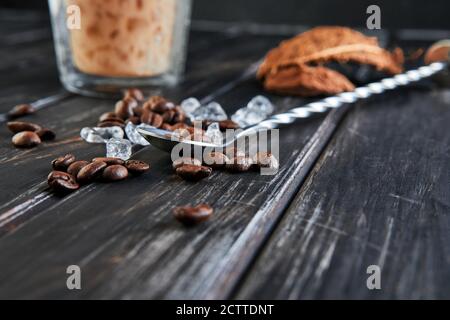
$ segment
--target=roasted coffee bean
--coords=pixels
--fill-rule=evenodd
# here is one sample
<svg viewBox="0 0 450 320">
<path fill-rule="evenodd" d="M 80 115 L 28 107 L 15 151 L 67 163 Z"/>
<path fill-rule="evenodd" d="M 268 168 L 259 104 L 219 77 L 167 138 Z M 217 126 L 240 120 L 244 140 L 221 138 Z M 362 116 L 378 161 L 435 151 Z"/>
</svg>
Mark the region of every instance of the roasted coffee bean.
<svg viewBox="0 0 450 320">
<path fill-rule="evenodd" d="M 259 152 L 253 156 L 253 160 L 254 164 L 257 168 L 266 168 L 276 170 L 279 168 L 279 162 L 277 158 L 272 154 L 268 152 Z"/>
<path fill-rule="evenodd" d="M 112 181 L 110 182 L 125 180 L 128 176 L 128 172 L 127 168 L 121 165 L 111 165 L 104 169 L 103 173 L 102 174 L 102 178 L 106 181 Z"/>
<path fill-rule="evenodd" d="M 28 122 L 14 121 L 10 122 L 8 122 L 7 125 L 8 129 L 13 133 L 17 133 L 25 131 L 30 131 L 34 132 L 38 131 L 42 129 L 42 127 L 36 124 Z"/>
<path fill-rule="evenodd" d="M 185 122 L 186 118 L 186 115 L 184 111 L 180 106 L 176 106 L 176 107 L 165 112 L 164 111 L 163 118 L 164 122 L 173 125 L 177 123 L 181 123 Z"/>
<path fill-rule="evenodd" d="M 20 132 L 13 136 L 12 141 L 13 145 L 20 148 L 31 148 L 36 146 L 40 144 L 41 140 L 38 135 L 34 132 L 28 131 L 22 131 L 24 132 Z"/>
<path fill-rule="evenodd" d="M 181 177 L 182 179 L 190 181 L 197 181 L 201 180 L 210 176 L 212 172 L 212 169 L 208 167 L 204 166 L 188 165 L 184 165 L 182 166 L 177 168 L 176 171 L 177 175 Z"/>
<path fill-rule="evenodd" d="M 215 169 L 220 169 L 224 167 L 228 162 L 229 164 L 229 158 L 224 154 L 220 152 L 211 152 L 204 155 L 203 163 L 207 166 L 209 166 Z"/>
<path fill-rule="evenodd" d="M 122 120 L 118 121 L 107 121 L 101 122 L 97 124 L 97 127 L 102 128 L 113 127 L 115 126 L 123 128 L 125 127 L 125 122 Z"/>
<path fill-rule="evenodd" d="M 77 177 L 78 174 L 80 170 L 89 164 L 89 162 L 87 161 L 74 161 L 67 169 L 67 173 L 73 176 L 73 177 Z"/>
<path fill-rule="evenodd" d="M 199 159 L 188 157 L 183 157 L 178 159 L 177 158 L 174 162 L 173 160 L 173 168 L 176 169 L 184 165 L 188 165 L 201 166 L 202 164 L 202 163 Z"/>
<path fill-rule="evenodd" d="M 160 96 L 153 96 L 144 104 L 143 108 L 153 112 L 155 112 L 159 114 L 162 114 L 169 110 L 174 108 L 175 106 L 173 103 Z"/>
<path fill-rule="evenodd" d="M 118 117 L 124 120 L 134 115 L 133 113 L 133 109 L 137 107 L 138 107 L 138 102 L 134 99 L 130 98 L 126 98 L 117 102 L 115 108 L 115 112 Z"/>
<path fill-rule="evenodd" d="M 205 221 L 209 219 L 213 214 L 214 210 L 209 205 L 204 204 L 194 207 L 178 207 L 173 210 L 174 217 L 183 224 L 187 226 L 192 226 Z"/>
<path fill-rule="evenodd" d="M 250 157 L 242 156 L 237 156 L 233 158 L 230 158 L 227 164 L 226 165 L 227 170 L 238 173 L 239 172 L 245 172 L 251 169 L 253 162 L 251 158 Z"/>
<path fill-rule="evenodd" d="M 136 160 L 128 160 L 127 162 L 126 160 L 125 166 L 131 174 L 142 174 L 146 172 L 150 169 L 150 165 L 147 163 L 142 161 Z"/>
<path fill-rule="evenodd" d="M 161 127 L 161 129 L 168 131 L 174 131 L 172 126 L 170 124 L 164 123 L 163 124 Z"/>
<path fill-rule="evenodd" d="M 49 174 L 47 181 L 49 186 L 56 192 L 59 193 L 65 193 L 77 190 L 80 187 L 73 176 L 67 173 L 58 171 L 54 171 Z"/>
<path fill-rule="evenodd" d="M 134 107 L 133 112 L 134 116 L 139 117 L 139 119 L 142 115 L 144 110 L 143 107 L 140 106 L 135 108 Z"/>
<path fill-rule="evenodd" d="M 105 157 L 97 157 L 92 160 L 92 162 L 100 161 L 101 162 L 105 162 L 108 166 L 111 165 L 124 165 L 125 163 L 125 161 L 119 158 Z"/>
<path fill-rule="evenodd" d="M 86 184 L 91 182 L 101 175 L 103 171 L 107 166 L 108 165 L 104 162 L 100 161 L 95 161 L 82 168 L 77 175 L 77 181 L 82 184 Z"/>
<path fill-rule="evenodd" d="M 145 109 L 142 116 L 141 117 L 141 122 L 145 124 L 147 124 L 153 126 L 157 128 L 160 128 L 164 122 L 162 117 L 158 114 L 149 110 Z"/>
<path fill-rule="evenodd" d="M 29 104 L 20 104 L 15 106 L 7 113 L 7 117 L 10 119 L 14 119 L 28 115 L 32 114 L 36 112 L 36 108 Z"/>
<path fill-rule="evenodd" d="M 242 150 L 235 147 L 230 147 L 225 149 L 224 154 L 226 154 L 227 157 L 231 159 L 231 158 L 238 157 L 245 157 L 246 155 L 245 151 Z"/>
<path fill-rule="evenodd" d="M 36 131 L 36 134 L 40 137 L 42 141 L 50 141 L 55 139 L 56 138 L 56 134 L 51 130 L 47 128 L 43 128 L 43 129 Z"/>
<path fill-rule="evenodd" d="M 140 118 L 141 117 L 133 116 L 129 118 L 128 118 L 126 122 L 126 124 L 131 123 L 135 125 L 139 125 L 141 123 Z"/>
<path fill-rule="evenodd" d="M 99 118 L 99 122 L 107 121 L 108 119 L 108 121 L 112 119 L 122 119 L 118 117 L 115 112 L 105 112 L 107 113 L 103 113 Z"/>
<path fill-rule="evenodd" d="M 54 170 L 61 171 L 66 171 L 69 166 L 76 161 L 76 159 L 74 155 L 70 154 L 67 154 L 63 156 L 57 158 L 52 161 L 52 166 Z"/>
<path fill-rule="evenodd" d="M 13 119 L 21 117 L 34 113 L 36 110 L 32 105 L 28 104 L 21 104 L 14 107 L 9 111 L 7 115 L 9 119 Z"/>
<path fill-rule="evenodd" d="M 124 99 L 126 99 L 131 98 L 136 100 L 137 101 L 141 101 L 145 100 L 145 97 L 143 92 L 139 89 L 135 88 L 133 88 L 126 90 L 124 93 Z"/>
<path fill-rule="evenodd" d="M 185 123 L 177 123 L 171 126 L 171 128 L 172 130 L 185 129 L 189 128 L 190 126 Z"/>
<path fill-rule="evenodd" d="M 231 120 L 224 120 L 219 122 L 218 121 L 221 132 L 222 131 L 225 131 L 231 129 L 235 130 L 240 128 L 240 126 L 238 124 Z"/>
</svg>

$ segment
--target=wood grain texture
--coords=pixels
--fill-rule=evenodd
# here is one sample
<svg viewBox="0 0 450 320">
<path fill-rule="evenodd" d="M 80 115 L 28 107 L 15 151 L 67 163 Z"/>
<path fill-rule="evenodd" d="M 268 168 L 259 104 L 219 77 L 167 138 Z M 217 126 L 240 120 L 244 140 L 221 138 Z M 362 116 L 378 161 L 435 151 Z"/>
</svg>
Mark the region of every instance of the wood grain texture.
<svg viewBox="0 0 450 320">
<path fill-rule="evenodd" d="M 319 118 L 283 130 L 281 160 L 283 167 L 278 176 L 266 177 L 253 173 L 238 175 L 217 172 L 209 179 L 198 184 L 192 184 L 181 181 L 173 175 L 169 157 L 150 147 L 138 153 L 136 157 L 149 161 L 154 169 L 148 175 L 118 184 L 94 184 L 62 199 L 52 196 L 41 181 L 48 169 L 48 161 L 57 154 L 72 152 L 81 158 L 90 158 L 99 154 L 100 147 L 71 141 L 81 127 L 93 123 L 91 119 L 111 107 L 112 102 L 76 97 L 46 110 L 40 115 L 50 127 L 53 123 L 62 133 L 60 143 L 45 150 L 38 149 L 23 153 L 4 145 L 4 170 L 11 192 L 4 195 L 0 216 L 6 223 L 0 227 L 3 237 L 0 242 L 0 251 L 4 253 L 0 259 L 1 279 L 0 297 L 22 298 L 222 298 L 227 297 L 290 200 L 337 124 L 345 110 L 338 111 L 326 121 Z M 221 46 L 201 47 L 192 53 L 185 82 L 175 89 L 163 90 L 163 94 L 176 101 L 191 95 L 209 100 L 216 99 L 231 112 L 247 103 L 251 97 L 261 92 L 260 86 L 246 69 L 282 38 L 252 35 L 227 35 Z M 193 204 L 206 201 L 216 208 L 216 214 L 211 222 L 194 229 L 185 229 L 172 218 L 171 209 L 178 205 Z M 69 292 L 65 286 L 65 268 L 71 264 L 79 264 L 83 270 L 84 283 L 82 292 Z M 273 97 L 279 111 L 305 103 L 301 99 Z M 27 279 L 26 275 L 36 268 L 46 271 Z M 12 165 L 17 165 L 16 172 L 7 169 Z"/>
<path fill-rule="evenodd" d="M 448 90 L 431 90 L 424 84 L 387 94 L 352 110 L 344 121 L 307 180 L 236 295 L 237 298 L 265 299 L 341 299 L 345 298 L 360 299 L 372 298 L 381 299 L 450 298 L 450 291 L 446 285 L 450 280 L 449 214 L 450 158 L 450 103 Z M 379 265 L 382 271 L 381 278 L 382 290 L 369 291 L 366 286 L 368 265 Z"/>
</svg>

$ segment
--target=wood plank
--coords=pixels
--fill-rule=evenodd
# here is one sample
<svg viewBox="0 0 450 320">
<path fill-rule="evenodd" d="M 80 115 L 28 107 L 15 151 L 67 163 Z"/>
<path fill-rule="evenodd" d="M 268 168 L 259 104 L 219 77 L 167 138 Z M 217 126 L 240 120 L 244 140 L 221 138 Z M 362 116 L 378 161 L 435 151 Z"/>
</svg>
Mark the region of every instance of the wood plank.
<svg viewBox="0 0 450 320">
<path fill-rule="evenodd" d="M 63 199 L 50 198 L 39 184 L 18 202 L 14 201 L 1 211 L 4 215 L 16 209 L 34 218 L 16 226 L 12 222 L 0 242 L 1 297 L 115 298 L 223 298 L 227 297 L 282 213 L 345 112 L 342 108 L 324 120 L 320 118 L 281 129 L 281 170 L 277 176 L 261 176 L 255 173 L 236 175 L 216 171 L 212 177 L 198 184 L 192 184 L 180 180 L 173 175 L 169 156 L 150 147 L 140 152 L 136 156 L 151 163 L 153 168 L 148 175 L 118 184 L 96 184 L 86 187 Z M 263 52 L 279 41 L 280 37 L 260 37 L 252 35 L 233 39 L 231 43 L 225 43 L 209 56 L 197 58 L 202 63 L 190 68 L 190 86 L 181 86 L 179 90 L 167 91 L 170 98 L 181 98 L 193 94 L 201 97 L 216 98 L 231 111 L 245 104 L 253 96 L 262 92 L 259 84 L 253 79 L 242 78 L 242 71 Z M 213 220 L 194 229 L 186 229 L 173 220 L 170 210 L 177 205 L 193 204 L 206 201 L 217 209 Z M 83 271 L 83 291 L 70 293 L 65 287 L 64 269 L 70 264 L 79 264 Z M 303 104 L 304 99 L 272 97 L 280 111 Z M 78 99 L 66 103 L 74 107 L 82 101 Z M 43 166 L 40 162 L 32 165 L 47 168 L 47 159 Z M 71 118 L 68 106 L 63 114 Z M 36 268 L 44 272 L 30 272 Z M 240 70 L 240 76 L 236 77 L 236 70 Z"/>
<path fill-rule="evenodd" d="M 448 127 L 450 120 L 449 90 L 431 89 L 426 82 L 416 86 L 387 94 L 353 109 L 346 118 L 293 202 L 287 213 L 236 293 L 235 298 L 242 299 L 385 299 L 450 298 L 447 284 L 450 280 L 450 228 L 450 188 L 450 137 Z M 371 265 L 381 266 L 381 290 L 367 290 L 367 268 Z"/>
<path fill-rule="evenodd" d="M 1 159 L 0 174 L 4 175 L 5 192 L 0 195 L 0 217 L 5 217 L 6 221 L 0 218 L 0 232 L 11 229 L 6 225 L 11 223 L 11 217 L 18 217 L 23 218 L 30 208 L 34 208 L 35 202 L 43 197 L 42 192 L 45 188 L 44 180 L 49 169 L 49 162 L 55 157 L 65 153 L 72 152 L 81 157 L 86 157 L 90 158 L 104 152 L 104 147 L 86 144 L 77 139 L 80 129 L 86 126 L 93 126 L 101 113 L 112 110 L 115 101 L 81 97 L 77 97 L 63 102 L 56 106 L 43 110 L 27 118 L 30 120 L 55 130 L 59 138 L 53 143 L 44 144 L 38 148 L 25 151 L 13 148 L 9 139 L 5 139 L 0 142 Z M 221 90 L 233 80 L 238 79 L 247 66 L 259 58 L 259 52 L 271 46 L 279 38 L 252 37 L 230 38 L 222 44 L 230 48 L 227 52 L 221 48 L 214 46 L 194 52 L 191 56 L 185 81 L 174 89 L 167 88 L 161 93 L 177 102 L 190 95 L 201 97 L 209 96 L 214 91 Z M 11 136 L 4 126 L 0 130 L 1 135 L 7 137 Z M 226 67 L 213 69 L 213 65 L 219 61 Z M 246 41 L 246 45 L 235 46 L 242 41 Z M 15 227 L 20 219 L 13 222 Z M 17 171 L 22 172 L 18 177 Z M 23 205 L 30 202 L 30 206 Z M 206 75 L 205 70 L 210 70 Z M 10 170 L 13 165 L 15 170 Z"/>
</svg>

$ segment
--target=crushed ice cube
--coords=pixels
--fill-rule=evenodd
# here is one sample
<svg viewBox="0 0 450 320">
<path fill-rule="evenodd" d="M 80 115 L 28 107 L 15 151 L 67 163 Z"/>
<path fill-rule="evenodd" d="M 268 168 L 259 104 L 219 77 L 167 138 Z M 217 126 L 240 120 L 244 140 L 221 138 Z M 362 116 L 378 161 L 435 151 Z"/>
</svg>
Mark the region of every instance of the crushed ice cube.
<svg viewBox="0 0 450 320">
<path fill-rule="evenodd" d="M 107 157 L 118 158 L 122 159 L 123 160 L 127 160 L 131 157 L 132 153 L 132 144 L 129 140 L 117 138 L 112 138 L 107 141 L 106 147 L 107 149 Z"/>
<path fill-rule="evenodd" d="M 200 102 L 195 98 L 191 97 L 183 101 L 182 100 L 181 107 L 185 112 L 187 115 L 191 115 L 197 109 L 202 106 L 201 105 Z"/>
<path fill-rule="evenodd" d="M 223 143 L 223 135 L 221 131 L 220 132 L 220 127 L 218 123 L 214 123 L 209 126 L 208 127 L 205 134 L 213 144 L 218 145 L 222 145 Z"/>
<path fill-rule="evenodd" d="M 145 124 L 141 124 L 138 126 L 134 125 L 133 123 L 129 122 L 125 128 L 125 131 L 128 139 L 134 144 L 145 146 L 149 146 L 149 142 L 142 137 L 142 135 L 137 132 L 136 128 L 141 128 L 145 129 L 151 127 L 149 128 L 153 128 L 152 126 Z"/>
<path fill-rule="evenodd" d="M 261 112 L 265 114 L 266 114 L 266 117 L 274 112 L 274 107 L 273 105 L 267 97 L 260 95 L 259 95 L 255 97 L 248 103 L 247 108 L 256 112 Z"/>
<path fill-rule="evenodd" d="M 234 115 L 233 115 L 231 119 L 235 122 L 242 128 L 243 128 L 254 125 L 266 119 L 267 118 L 267 114 L 250 109 L 247 107 L 239 109 Z"/>
<path fill-rule="evenodd" d="M 193 113 L 191 119 L 196 120 L 202 120 L 221 121 L 226 120 L 228 117 L 226 113 L 218 102 L 212 102 L 208 104 L 209 105 L 202 106 L 196 109 Z"/>
<path fill-rule="evenodd" d="M 95 127 L 93 128 L 87 127 L 82 129 L 80 133 L 81 138 L 85 140 L 86 142 L 91 143 L 106 143 L 106 141 L 112 138 L 124 138 L 124 132 L 122 128 L 115 126 L 113 127 L 103 128 L 99 128 Z"/>
</svg>

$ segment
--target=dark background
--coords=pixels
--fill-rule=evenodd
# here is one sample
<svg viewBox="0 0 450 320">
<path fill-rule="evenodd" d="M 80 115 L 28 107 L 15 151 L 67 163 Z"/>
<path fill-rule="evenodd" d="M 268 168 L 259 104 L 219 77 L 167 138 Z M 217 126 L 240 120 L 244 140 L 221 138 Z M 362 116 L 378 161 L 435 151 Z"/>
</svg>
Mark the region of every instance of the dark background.
<svg viewBox="0 0 450 320">
<path fill-rule="evenodd" d="M 245 22 L 261 22 L 273 24 L 298 24 L 302 25 L 335 24 L 353 26 L 365 26 L 367 16 L 366 9 L 370 4 L 376 4 L 380 6 L 382 11 L 382 28 L 419 28 L 450 29 L 450 0 L 385 0 L 381 1 L 367 0 L 311 0 L 307 1 L 299 0 L 194 0 L 193 19 L 198 20 L 238 21 Z M 46 0 L 29 0 L 25 1 L 9 0 L 0 0 L 0 6 L 13 8 L 46 10 Z"/>
</svg>

